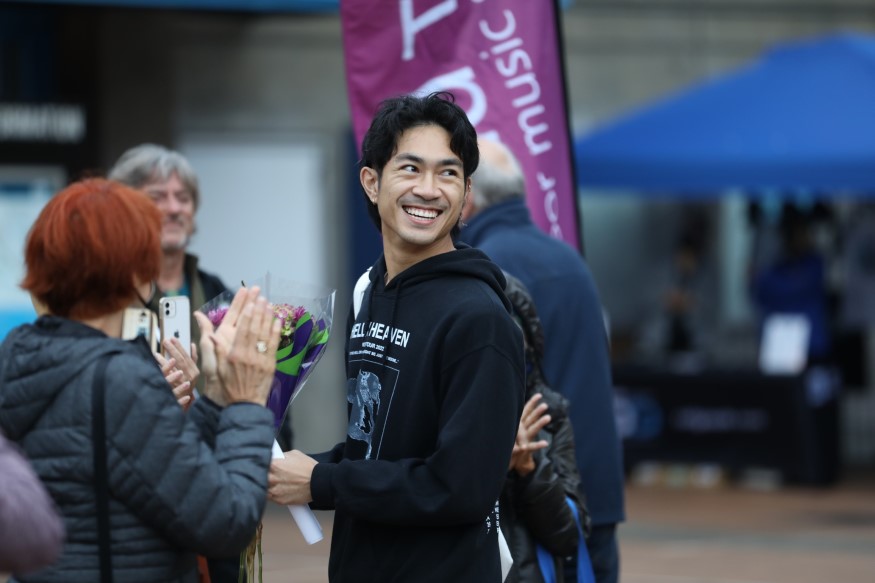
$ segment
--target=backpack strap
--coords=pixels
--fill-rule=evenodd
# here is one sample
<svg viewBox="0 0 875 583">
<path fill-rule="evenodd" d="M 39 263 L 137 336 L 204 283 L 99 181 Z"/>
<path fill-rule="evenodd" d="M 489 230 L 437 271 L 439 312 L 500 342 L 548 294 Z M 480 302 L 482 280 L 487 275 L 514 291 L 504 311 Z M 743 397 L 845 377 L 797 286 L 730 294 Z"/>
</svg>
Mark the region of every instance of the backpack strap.
<svg viewBox="0 0 875 583">
<path fill-rule="evenodd" d="M 591 562 L 589 555 L 580 515 L 576 504 L 570 497 L 566 497 L 566 501 L 570 508 L 574 516 L 578 529 L 580 540 L 578 547 L 577 564 L 577 579 L 578 583 L 595 583 L 595 579 Z"/>
<path fill-rule="evenodd" d="M 591 562 L 586 544 L 586 540 L 577 506 L 575 502 L 566 495 L 566 502 L 570 508 L 575 520 L 579 535 L 579 539 L 578 550 L 576 559 L 577 573 L 577 583 L 595 583 Z M 536 550 L 537 560 L 545 583 L 554 583 L 558 580 L 555 568 L 554 556 L 541 545 L 537 543 Z"/>
</svg>

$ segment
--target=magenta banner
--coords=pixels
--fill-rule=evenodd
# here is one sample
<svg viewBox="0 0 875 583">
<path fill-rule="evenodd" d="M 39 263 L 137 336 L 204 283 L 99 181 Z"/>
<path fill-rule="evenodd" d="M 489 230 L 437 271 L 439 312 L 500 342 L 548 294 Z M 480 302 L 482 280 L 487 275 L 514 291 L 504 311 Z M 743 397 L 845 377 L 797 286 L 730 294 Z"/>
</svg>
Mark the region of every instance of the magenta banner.
<svg viewBox="0 0 875 583">
<path fill-rule="evenodd" d="M 356 140 L 359 144 L 381 99 L 405 93 L 428 93 L 441 90 L 452 91 L 481 136 L 499 140 L 512 149 L 526 171 L 528 202 L 535 222 L 548 233 L 580 250 L 576 201 L 555 8 L 554 0 L 341 0 L 341 8 L 347 83 Z"/>
</svg>

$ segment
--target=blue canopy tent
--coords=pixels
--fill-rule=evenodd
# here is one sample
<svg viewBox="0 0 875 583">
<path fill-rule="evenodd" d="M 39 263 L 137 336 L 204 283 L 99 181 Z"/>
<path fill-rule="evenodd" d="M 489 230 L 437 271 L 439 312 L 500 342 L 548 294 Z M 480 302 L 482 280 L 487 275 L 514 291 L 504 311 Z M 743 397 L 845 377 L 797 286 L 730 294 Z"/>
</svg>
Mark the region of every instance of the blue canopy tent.
<svg viewBox="0 0 875 583">
<path fill-rule="evenodd" d="M 704 82 L 609 123 L 575 139 L 575 154 L 579 187 L 593 189 L 623 189 L 684 195 L 716 195 L 727 189 L 837 192 L 860 195 L 875 194 L 875 37 L 851 33 L 840 33 L 818 38 L 786 43 L 767 51 L 760 59 L 731 73 Z"/>
</svg>

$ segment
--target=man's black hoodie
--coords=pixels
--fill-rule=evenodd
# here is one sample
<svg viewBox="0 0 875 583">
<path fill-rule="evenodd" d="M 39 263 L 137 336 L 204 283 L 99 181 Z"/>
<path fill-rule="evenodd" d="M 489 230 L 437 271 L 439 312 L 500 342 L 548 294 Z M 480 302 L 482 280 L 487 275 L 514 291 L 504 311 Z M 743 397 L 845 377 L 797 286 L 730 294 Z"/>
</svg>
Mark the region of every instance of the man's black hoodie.
<svg viewBox="0 0 875 583">
<path fill-rule="evenodd" d="M 505 282 L 501 271 L 481 251 L 465 247 L 418 262 L 385 284 L 386 265 L 382 257 L 370 271 L 371 283 L 358 315 L 351 314 L 347 330 L 349 425 L 346 441 L 318 458 L 311 482 L 314 508 L 336 509 L 328 578 L 333 582 L 453 582 L 500 583 L 497 500 L 505 478 L 523 404 L 525 377 L 522 334 L 509 315 L 511 307 L 502 290 Z"/>
</svg>

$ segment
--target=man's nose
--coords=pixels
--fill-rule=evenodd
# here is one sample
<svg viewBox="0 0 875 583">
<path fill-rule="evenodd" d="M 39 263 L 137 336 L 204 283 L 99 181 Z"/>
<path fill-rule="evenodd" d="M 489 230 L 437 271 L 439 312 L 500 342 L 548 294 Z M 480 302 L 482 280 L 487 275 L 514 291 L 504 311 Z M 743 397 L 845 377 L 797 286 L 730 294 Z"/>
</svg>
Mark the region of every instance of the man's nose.
<svg viewBox="0 0 875 583">
<path fill-rule="evenodd" d="M 178 199 L 174 196 L 168 196 L 164 202 L 163 209 L 165 213 L 172 214 L 177 214 L 181 211 L 182 205 Z"/>
<path fill-rule="evenodd" d="M 437 185 L 437 178 L 432 172 L 424 172 L 421 176 L 414 188 L 413 193 L 424 198 L 433 198 L 439 196 L 439 191 Z"/>
</svg>

